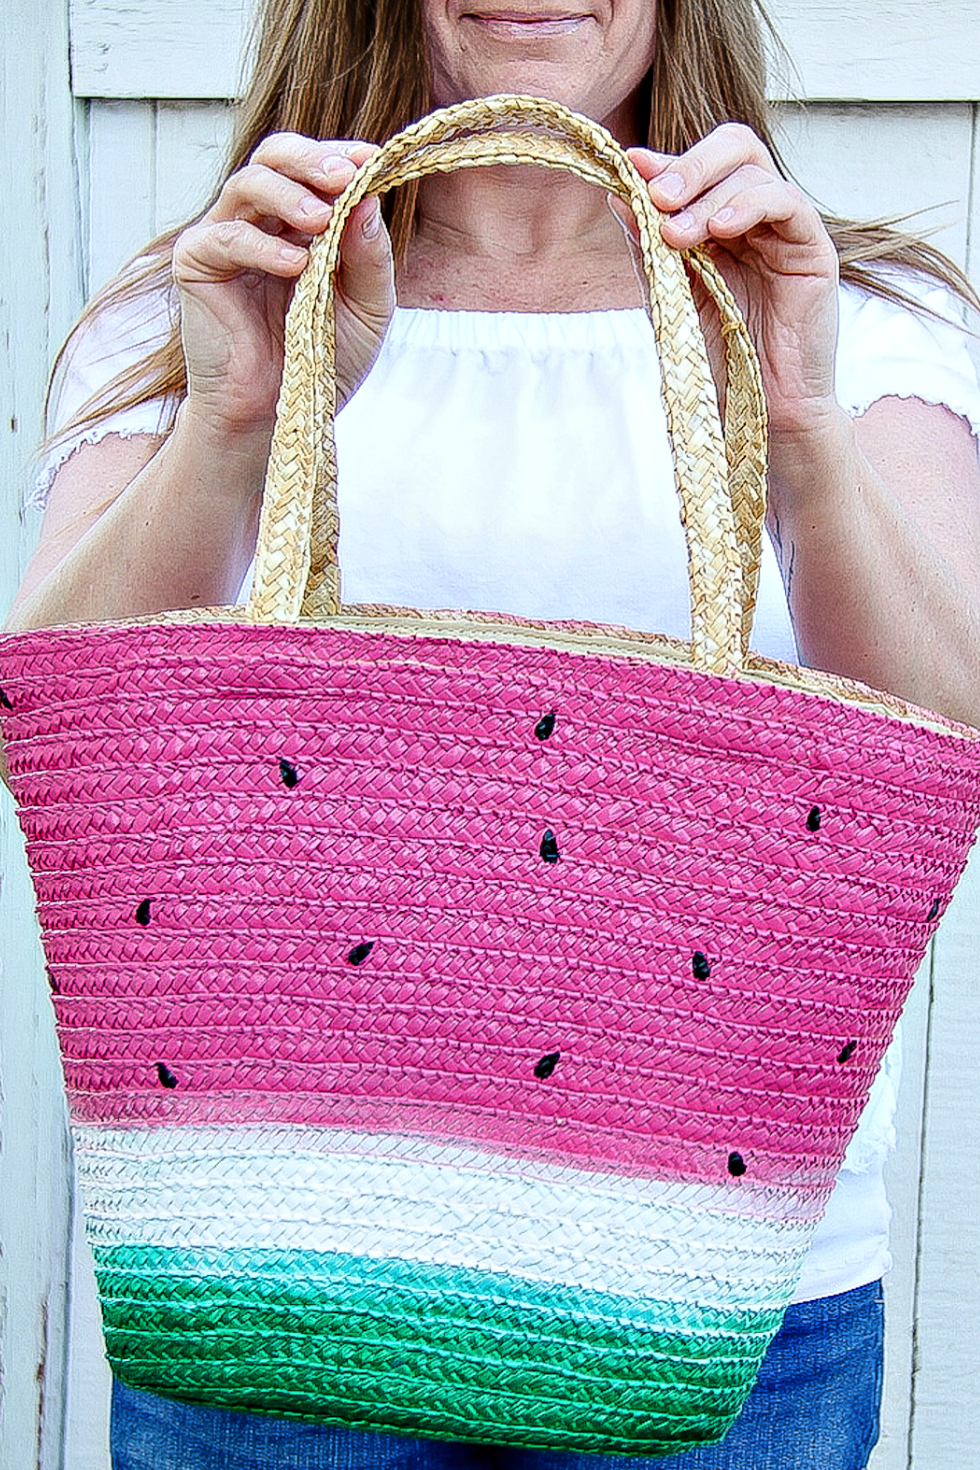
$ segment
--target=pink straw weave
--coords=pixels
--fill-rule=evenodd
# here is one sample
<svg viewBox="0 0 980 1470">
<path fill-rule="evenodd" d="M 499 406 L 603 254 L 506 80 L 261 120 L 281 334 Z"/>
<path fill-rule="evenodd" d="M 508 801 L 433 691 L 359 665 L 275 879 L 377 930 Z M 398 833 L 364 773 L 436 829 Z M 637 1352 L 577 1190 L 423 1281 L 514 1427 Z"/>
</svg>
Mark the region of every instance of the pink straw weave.
<svg viewBox="0 0 980 1470">
<path fill-rule="evenodd" d="M 684 1180 L 724 1179 L 730 1150 L 739 1149 L 754 1179 L 826 1190 L 838 1166 L 915 969 L 971 841 L 980 801 L 978 744 L 812 695 L 633 660 L 465 641 L 337 631 L 217 625 L 56 633 L 22 639 L 24 674 L 8 679 L 8 754 L 34 869 L 75 1116 L 91 1123 L 265 1121 L 404 1130 Z M 555 1051 L 561 1064 L 543 1087 L 533 1065 Z M 179 1089 L 160 1089 L 158 1060 L 179 1079 Z M 557 860 L 542 855 L 550 831 Z"/>
</svg>

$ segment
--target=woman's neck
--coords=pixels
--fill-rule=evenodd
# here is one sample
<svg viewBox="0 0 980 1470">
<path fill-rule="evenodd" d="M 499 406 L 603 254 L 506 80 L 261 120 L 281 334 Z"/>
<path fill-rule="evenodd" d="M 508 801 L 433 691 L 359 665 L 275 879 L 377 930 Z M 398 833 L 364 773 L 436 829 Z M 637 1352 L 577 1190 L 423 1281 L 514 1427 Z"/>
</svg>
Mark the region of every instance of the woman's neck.
<svg viewBox="0 0 980 1470">
<path fill-rule="evenodd" d="M 624 233 L 601 192 L 570 175 L 523 166 L 470 169 L 426 179 L 420 187 L 418 225 L 397 282 L 400 305 L 454 310 L 577 311 L 639 306 L 643 300 L 637 270 Z"/>
</svg>

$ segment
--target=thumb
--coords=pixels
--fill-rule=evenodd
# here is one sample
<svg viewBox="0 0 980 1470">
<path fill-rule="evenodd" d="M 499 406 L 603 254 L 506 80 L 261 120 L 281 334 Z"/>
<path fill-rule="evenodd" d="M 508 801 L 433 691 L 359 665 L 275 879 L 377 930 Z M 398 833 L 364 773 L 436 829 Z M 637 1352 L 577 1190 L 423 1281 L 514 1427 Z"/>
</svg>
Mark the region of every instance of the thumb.
<svg viewBox="0 0 980 1470">
<path fill-rule="evenodd" d="M 375 196 L 362 201 L 351 213 L 344 230 L 337 284 L 339 293 L 348 309 L 369 332 L 384 333 L 395 305 L 394 263 L 390 238 L 382 217 L 380 202 Z"/>
</svg>

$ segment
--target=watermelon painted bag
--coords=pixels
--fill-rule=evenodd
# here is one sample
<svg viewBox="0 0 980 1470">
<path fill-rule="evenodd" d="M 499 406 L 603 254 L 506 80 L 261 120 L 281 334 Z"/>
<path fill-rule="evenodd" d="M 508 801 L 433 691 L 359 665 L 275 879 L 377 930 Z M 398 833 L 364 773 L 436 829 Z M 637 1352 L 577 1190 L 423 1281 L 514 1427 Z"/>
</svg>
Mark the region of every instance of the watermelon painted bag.
<svg viewBox="0 0 980 1470">
<path fill-rule="evenodd" d="M 549 103 L 497 97 L 439 112 L 392 140 L 352 182 L 296 291 L 253 588 L 247 607 L 176 613 L 126 624 L 17 633 L 0 639 L 5 747 L 34 875 L 60 1035 L 79 1168 L 113 1369 L 127 1383 L 179 1398 L 372 1430 L 596 1453 L 659 1454 L 720 1438 L 737 1414 L 781 1318 L 918 963 L 965 861 L 980 815 L 979 734 L 832 676 L 764 660 L 747 652 L 763 516 L 765 414 L 751 341 L 710 261 L 693 259 L 722 310 L 729 374 L 725 439 L 682 259 L 664 245 L 643 181 L 604 130 Z M 690 557 L 692 643 L 600 626 L 342 605 L 336 561 L 332 283 L 344 220 L 361 197 L 435 170 L 506 162 L 568 168 L 628 201 L 637 216 Z"/>
</svg>

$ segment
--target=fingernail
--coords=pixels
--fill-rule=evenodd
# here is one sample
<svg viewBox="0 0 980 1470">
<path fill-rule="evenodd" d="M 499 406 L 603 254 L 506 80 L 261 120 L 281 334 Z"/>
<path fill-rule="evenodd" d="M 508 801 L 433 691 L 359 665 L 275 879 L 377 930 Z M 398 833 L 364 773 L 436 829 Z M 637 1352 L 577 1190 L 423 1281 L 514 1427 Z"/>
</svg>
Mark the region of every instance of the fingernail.
<svg viewBox="0 0 980 1470">
<path fill-rule="evenodd" d="M 349 158 L 339 155 L 331 155 L 322 160 L 321 170 L 326 176 L 335 177 L 341 173 L 353 173 L 356 167 Z"/>
<path fill-rule="evenodd" d="M 669 224 L 682 231 L 687 231 L 694 227 L 695 223 L 693 214 L 688 211 L 684 211 L 670 218 Z"/>
<path fill-rule="evenodd" d="M 298 212 L 302 218 L 318 218 L 329 212 L 331 207 L 324 201 L 308 198 L 300 204 Z"/>
<path fill-rule="evenodd" d="M 382 220 L 380 202 L 376 198 L 371 201 L 373 206 L 371 211 L 362 223 L 362 234 L 365 239 L 374 239 L 380 231 Z"/>
<path fill-rule="evenodd" d="M 282 241 L 278 246 L 277 252 L 281 260 L 290 263 L 294 263 L 305 259 L 307 253 L 304 249 Z"/>
<path fill-rule="evenodd" d="M 734 218 L 735 212 L 733 208 L 729 206 L 725 206 L 714 215 L 712 217 L 712 221 L 720 224 L 724 224 Z"/>
<path fill-rule="evenodd" d="M 668 199 L 675 199 L 680 197 L 686 189 L 685 181 L 678 173 L 668 172 L 652 181 L 659 192 Z"/>
</svg>

